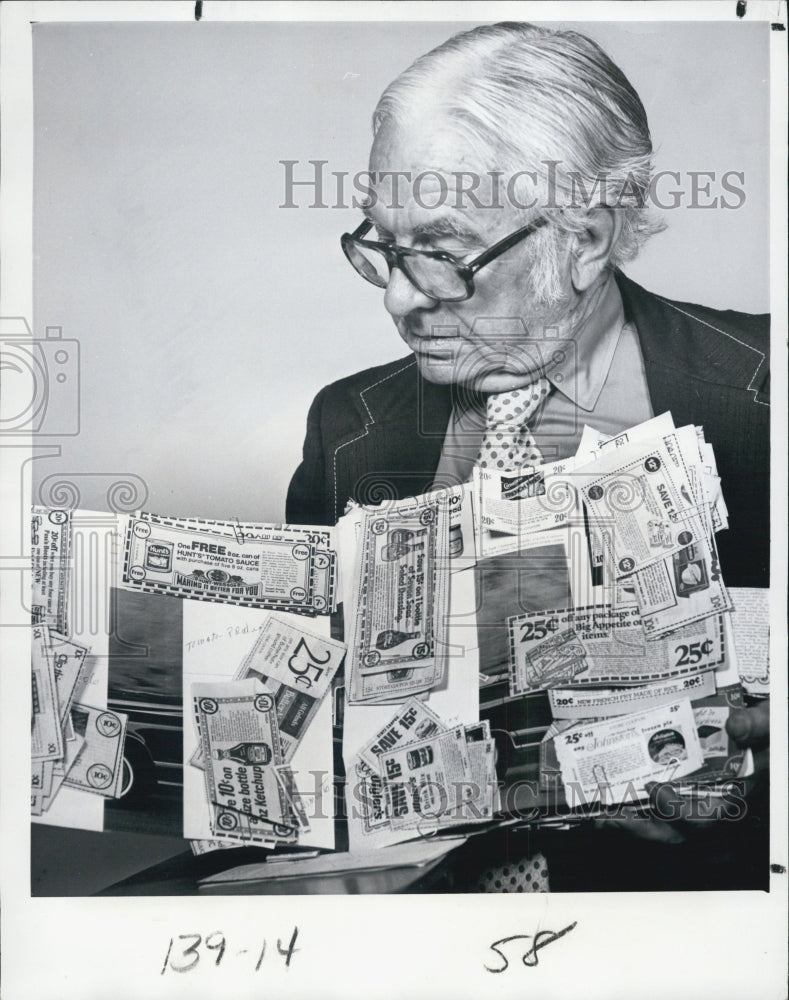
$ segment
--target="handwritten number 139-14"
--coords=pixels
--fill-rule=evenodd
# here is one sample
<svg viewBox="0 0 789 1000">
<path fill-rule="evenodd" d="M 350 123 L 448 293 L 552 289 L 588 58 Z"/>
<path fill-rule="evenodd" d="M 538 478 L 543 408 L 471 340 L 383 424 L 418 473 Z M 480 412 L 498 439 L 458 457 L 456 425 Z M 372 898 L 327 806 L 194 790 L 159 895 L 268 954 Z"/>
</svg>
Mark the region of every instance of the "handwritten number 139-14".
<svg viewBox="0 0 789 1000">
<path fill-rule="evenodd" d="M 226 952 L 227 941 L 222 931 L 215 931 L 204 938 L 199 934 L 182 934 L 170 939 L 164 962 L 161 971 L 162 976 L 168 969 L 181 973 L 187 972 L 197 967 L 201 959 L 201 943 L 207 950 L 216 952 L 214 965 L 219 966 Z M 277 938 L 277 950 L 285 959 L 285 966 L 289 967 L 294 952 L 298 950 L 295 946 L 299 928 L 295 927 L 287 948 L 283 946 L 281 940 Z M 266 952 L 266 940 L 264 939 L 254 967 L 255 972 L 260 971 Z M 249 949 L 242 949 L 238 954 L 245 954 Z"/>
</svg>

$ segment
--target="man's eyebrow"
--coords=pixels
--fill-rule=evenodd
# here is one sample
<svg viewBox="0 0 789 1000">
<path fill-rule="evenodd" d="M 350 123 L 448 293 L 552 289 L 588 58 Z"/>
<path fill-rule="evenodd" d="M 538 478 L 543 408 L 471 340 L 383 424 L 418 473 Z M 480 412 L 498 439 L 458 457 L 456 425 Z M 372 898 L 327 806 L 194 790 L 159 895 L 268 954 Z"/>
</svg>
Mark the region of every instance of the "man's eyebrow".
<svg viewBox="0 0 789 1000">
<path fill-rule="evenodd" d="M 464 224 L 459 220 L 450 216 L 446 216 L 441 218 L 430 220 L 415 226 L 413 232 L 413 239 L 418 240 L 427 240 L 437 238 L 453 237 L 461 240 L 466 243 L 483 245 L 484 241 L 478 231 Z M 361 208 L 364 215 L 378 231 L 390 234 L 390 230 L 382 224 L 376 221 L 372 214 L 373 205 L 362 205 Z"/>
<path fill-rule="evenodd" d="M 415 239 L 428 239 L 432 238 L 453 237 L 470 244 L 479 244 L 483 242 L 480 234 L 477 230 L 465 225 L 456 218 L 446 216 L 414 226 L 413 234 Z"/>
</svg>

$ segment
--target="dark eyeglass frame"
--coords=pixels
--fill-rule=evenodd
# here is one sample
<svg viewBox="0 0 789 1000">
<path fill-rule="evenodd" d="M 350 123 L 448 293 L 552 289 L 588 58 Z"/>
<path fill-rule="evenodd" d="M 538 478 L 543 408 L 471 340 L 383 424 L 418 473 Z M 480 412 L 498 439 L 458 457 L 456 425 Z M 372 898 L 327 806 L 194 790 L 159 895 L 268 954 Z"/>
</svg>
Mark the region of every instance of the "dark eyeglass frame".
<svg viewBox="0 0 789 1000">
<path fill-rule="evenodd" d="M 393 243 L 386 243 L 362 239 L 373 227 L 373 222 L 366 218 L 352 234 L 344 233 L 340 239 L 343 252 L 357 273 L 376 287 L 386 288 L 388 282 L 377 281 L 357 268 L 350 255 L 350 247 L 354 245 L 378 251 L 386 260 L 390 273 L 396 266 L 421 293 L 437 301 L 453 302 L 464 301 L 474 294 L 474 275 L 486 265 L 531 235 L 549 221 L 546 217 L 539 217 L 528 225 L 515 231 L 494 244 L 469 263 L 464 263 L 452 254 L 443 250 L 426 251 L 403 247 Z M 421 286 L 408 267 L 408 257 L 424 257 L 452 264 L 465 287 L 465 294 L 449 298 L 437 298 Z"/>
</svg>

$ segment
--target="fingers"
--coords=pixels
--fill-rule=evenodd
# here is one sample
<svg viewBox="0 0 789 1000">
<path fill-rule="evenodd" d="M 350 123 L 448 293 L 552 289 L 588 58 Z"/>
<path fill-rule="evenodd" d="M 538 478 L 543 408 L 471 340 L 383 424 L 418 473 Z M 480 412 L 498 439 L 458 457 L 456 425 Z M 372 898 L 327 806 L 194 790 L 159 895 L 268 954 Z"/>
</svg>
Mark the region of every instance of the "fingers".
<svg viewBox="0 0 789 1000">
<path fill-rule="evenodd" d="M 681 794 L 674 783 L 646 783 L 645 788 L 649 796 L 649 815 L 632 816 L 625 808 L 620 815 L 595 819 L 595 828 L 599 830 L 618 829 L 640 839 L 667 844 L 680 844 L 699 833 L 722 821 L 740 821 L 748 811 L 747 797 L 751 782 L 740 779 L 735 779 L 713 789 L 701 786 L 689 794 Z"/>
<path fill-rule="evenodd" d="M 655 817 L 667 822 L 676 822 L 683 819 L 686 808 L 686 802 L 671 783 L 646 783 L 645 788 L 649 795 L 650 810 Z"/>
<path fill-rule="evenodd" d="M 722 788 L 716 790 L 700 788 L 690 795 L 680 794 L 675 785 L 668 783 L 649 783 L 645 787 L 649 794 L 650 810 L 655 819 L 671 824 L 678 824 L 684 832 L 705 827 L 723 820 L 732 821 L 742 819 L 748 809 L 746 800 L 750 783 L 742 780 L 732 780 Z"/>
<path fill-rule="evenodd" d="M 728 735 L 740 745 L 745 747 L 749 746 L 755 749 L 761 749 L 769 745 L 769 699 L 765 699 L 751 708 L 739 709 L 731 712 L 726 724 Z"/>
</svg>

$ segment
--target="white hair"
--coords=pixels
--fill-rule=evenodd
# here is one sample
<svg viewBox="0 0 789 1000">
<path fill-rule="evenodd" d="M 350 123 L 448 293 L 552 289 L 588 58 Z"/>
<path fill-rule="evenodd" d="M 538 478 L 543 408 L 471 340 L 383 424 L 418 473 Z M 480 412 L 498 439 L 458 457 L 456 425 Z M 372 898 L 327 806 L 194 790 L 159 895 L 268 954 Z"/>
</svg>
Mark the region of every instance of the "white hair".
<svg viewBox="0 0 789 1000">
<path fill-rule="evenodd" d="M 644 106 L 624 74 L 595 42 L 578 32 L 549 29 L 525 23 L 504 22 L 462 32 L 416 60 L 383 93 L 372 117 L 375 135 L 385 125 L 397 127 L 428 114 L 432 122 L 446 120 L 494 170 L 507 172 L 510 177 L 526 170 L 536 175 L 538 184 L 530 189 L 530 198 L 537 197 L 542 214 L 553 218 L 564 232 L 581 232 L 588 209 L 606 205 L 621 211 L 621 230 L 609 262 L 617 266 L 634 258 L 647 238 L 665 226 L 651 217 L 646 205 L 652 167 L 652 143 Z"/>
</svg>

